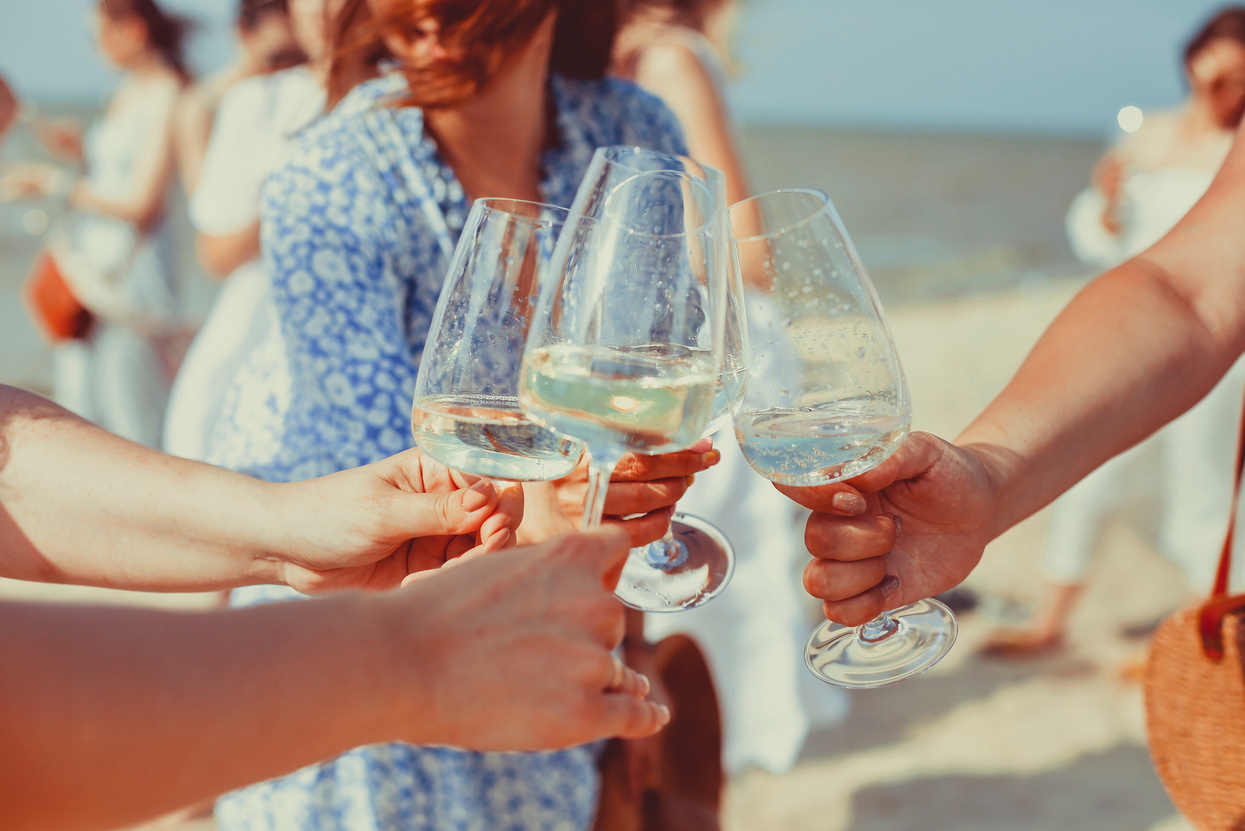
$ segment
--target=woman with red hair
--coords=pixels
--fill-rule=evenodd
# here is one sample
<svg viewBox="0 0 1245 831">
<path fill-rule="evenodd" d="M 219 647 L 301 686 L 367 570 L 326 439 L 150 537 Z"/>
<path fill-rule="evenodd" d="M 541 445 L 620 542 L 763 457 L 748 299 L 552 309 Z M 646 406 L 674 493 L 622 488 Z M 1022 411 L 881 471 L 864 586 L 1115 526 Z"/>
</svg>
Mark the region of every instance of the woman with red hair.
<svg viewBox="0 0 1245 831">
<path fill-rule="evenodd" d="M 486 196 L 523 199 L 569 206 L 596 146 L 625 144 L 685 153 L 678 121 L 654 98 L 626 81 L 604 78 L 617 22 L 613 0 L 348 0 L 339 15 L 337 53 L 329 84 L 330 113 L 302 132 L 285 166 L 267 181 L 261 212 L 265 253 L 285 359 L 258 365 L 237 383 L 213 442 L 212 460 L 270 480 L 293 480 L 356 466 L 410 446 L 410 402 L 427 332 L 448 263 L 473 199 Z M 224 797 L 216 808 L 221 829 L 351 829 L 435 828 L 586 829 L 593 822 L 597 801 L 597 746 L 585 746 L 544 753 L 502 755 L 395 744 L 357 749 L 330 763 Z M 611 488 L 605 512 L 639 544 L 659 538 L 690 476 L 717 461 L 707 445 L 684 453 L 630 459 Z M 580 482 L 530 487 L 519 542 L 533 541 L 572 524 L 554 505 L 583 503 Z M 250 430 L 238 402 L 261 405 L 274 398 L 264 372 L 290 393 L 286 402 L 271 401 L 275 434 Z M 293 593 L 273 586 L 235 592 L 237 606 L 286 599 Z M 641 641 L 624 655 L 638 669 L 646 653 Z M 507 678 L 496 678 L 497 707 L 507 707 Z"/>
</svg>

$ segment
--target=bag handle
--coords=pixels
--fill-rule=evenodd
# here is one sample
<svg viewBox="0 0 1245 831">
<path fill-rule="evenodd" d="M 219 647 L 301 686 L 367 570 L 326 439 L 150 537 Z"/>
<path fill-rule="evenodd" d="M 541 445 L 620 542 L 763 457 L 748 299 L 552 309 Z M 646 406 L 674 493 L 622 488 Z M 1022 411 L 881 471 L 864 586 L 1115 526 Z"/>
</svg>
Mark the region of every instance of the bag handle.
<svg viewBox="0 0 1245 831">
<path fill-rule="evenodd" d="M 1240 434 L 1238 438 L 1237 461 L 1226 534 L 1210 598 L 1202 608 L 1199 617 L 1199 628 L 1204 653 L 1212 660 L 1221 660 L 1224 654 L 1222 634 L 1222 621 L 1225 616 L 1245 606 L 1245 594 L 1234 597 L 1228 596 L 1236 516 L 1242 476 L 1245 471 L 1245 407 L 1243 407 Z"/>
</svg>

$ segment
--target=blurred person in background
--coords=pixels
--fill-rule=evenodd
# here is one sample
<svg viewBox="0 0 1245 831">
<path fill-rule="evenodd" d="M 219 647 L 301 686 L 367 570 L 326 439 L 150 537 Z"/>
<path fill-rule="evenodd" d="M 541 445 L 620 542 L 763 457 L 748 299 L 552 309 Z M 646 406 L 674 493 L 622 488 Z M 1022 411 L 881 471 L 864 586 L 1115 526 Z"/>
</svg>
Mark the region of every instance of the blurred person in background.
<svg viewBox="0 0 1245 831">
<path fill-rule="evenodd" d="M 649 616 L 646 634 L 654 641 L 676 632 L 687 632 L 705 647 L 719 693 L 723 716 L 724 765 L 731 774 L 756 766 L 780 775 L 793 768 L 810 728 L 841 720 L 848 705 L 847 694 L 819 683 L 804 668 L 802 644 L 809 625 L 799 586 L 791 578 L 803 547 L 799 527 L 801 519 L 786 500 L 752 471 L 741 453 L 731 427 L 714 437 L 723 457 L 710 476 L 700 477 L 680 502 L 680 510 L 706 519 L 724 532 L 736 550 L 737 571 L 729 591 L 705 606 L 675 615 Z M 662 99 L 681 122 L 690 156 L 724 172 L 728 205 L 751 196 L 727 104 L 728 61 L 710 34 L 723 32 L 734 11 L 735 0 L 629 0 L 614 50 L 611 73 L 628 79 Z"/>
<path fill-rule="evenodd" d="M 416 373 L 448 263 L 473 199 L 484 195 L 570 205 L 595 147 L 622 143 L 686 152 L 676 119 L 659 101 L 625 81 L 603 78 L 617 22 L 612 2 L 577 0 L 348 0 L 339 15 L 337 47 L 329 80 L 330 112 L 301 132 L 284 166 L 266 182 L 261 209 L 264 252 L 287 363 L 279 367 L 253 358 L 239 374 L 211 443 L 208 460 L 276 482 L 356 466 L 351 460 L 382 458 L 411 444 L 410 411 Z M 580 746 L 553 753 L 506 755 L 472 753 L 450 748 L 391 744 L 353 750 L 335 761 L 226 796 L 217 802 L 216 818 L 221 829 L 441 828 L 588 829 L 597 808 L 599 746 Z M 606 500 L 607 523 L 622 525 L 636 545 L 660 538 L 690 476 L 711 466 L 719 455 L 706 444 L 683 453 L 627 458 L 619 467 Z M 583 508 L 583 477 L 529 487 L 519 542 L 535 541 L 570 527 Z M 632 615 L 622 653 L 627 664 L 653 679 L 653 656 Z M 243 606 L 295 598 L 293 591 L 257 588 L 234 591 L 232 603 Z M 276 401 L 272 373 L 288 373 L 289 401 Z M 632 744 L 640 778 L 655 746 Z M 272 421 L 256 421 L 245 402 L 270 406 Z M 386 50 L 395 60 L 388 72 L 376 62 Z"/>
<path fill-rule="evenodd" d="M 1245 390 L 1245 360 L 1236 365 L 1203 401 L 1142 444 L 1104 464 L 1054 503 L 1043 561 L 1045 581 L 1036 611 L 1026 627 L 998 629 L 984 645 L 987 652 L 1018 657 L 1060 647 L 1067 624 L 1086 583 L 1086 574 L 1113 515 L 1141 489 L 1158 496 L 1159 550 L 1181 568 L 1191 592 L 1202 595 L 1212 583 L 1219 547 L 1227 524 L 1235 462 L 1230 450 L 1238 433 Z M 1204 194 L 1226 157 L 1245 109 L 1245 6 L 1231 6 L 1220 11 L 1189 41 L 1182 55 L 1189 96 L 1179 109 L 1146 113 L 1141 126 L 1107 154 L 1094 170 L 1094 185 L 1075 199 L 1066 222 L 1073 250 L 1089 264 L 1107 269 L 1140 253 L 1162 238 Z M 1149 464 L 1158 456 L 1159 470 Z"/>
<path fill-rule="evenodd" d="M 234 29 L 238 46 L 235 59 L 228 65 L 185 89 L 177 110 L 175 136 L 179 174 L 187 196 L 193 194 L 199 183 L 211 133 L 218 109 L 225 96 L 236 83 L 250 77 L 287 69 L 302 63 L 306 58 L 295 36 L 289 19 L 286 0 L 239 0 Z"/>
<path fill-rule="evenodd" d="M 66 192 L 70 211 L 63 257 L 82 265 L 72 270 L 90 283 L 81 299 L 96 317 L 88 336 L 55 348 L 54 390 L 59 403 L 115 433 L 150 447 L 158 447 L 173 363 L 168 332 L 180 323 L 179 280 L 172 240 L 164 220 L 166 197 L 174 172 L 173 125 L 177 101 L 190 77 L 182 48 L 188 23 L 165 12 L 151 0 L 111 0 L 95 5 L 93 30 L 103 60 L 122 71 L 122 78 L 101 115 L 82 139 L 62 123 L 43 137 L 59 155 L 74 157 L 84 171 L 76 183 L 62 171 L 40 164 L 21 165 L 0 180 L 0 193 L 12 197 L 39 197 Z"/>
<path fill-rule="evenodd" d="M 221 102 L 203 166 L 204 175 L 189 204 L 190 220 L 196 232 L 199 260 L 210 274 L 225 279 L 210 313 L 183 360 L 172 389 L 164 430 L 164 449 L 171 454 L 206 460 L 209 440 L 237 372 L 255 353 L 269 366 L 284 367 L 284 351 L 270 297 L 268 278 L 261 255 L 259 207 L 261 188 L 268 175 L 281 166 L 297 133 L 324 111 L 330 52 L 328 43 L 330 25 L 340 7 L 340 0 L 289 0 L 288 11 L 298 50 L 309 58 L 303 65 L 238 81 Z M 274 370 L 266 395 L 286 400 L 289 380 Z"/>
<path fill-rule="evenodd" d="M 691 156 L 721 170 L 726 177 L 727 201 L 731 205 L 751 196 L 725 99 L 730 72 L 722 48 L 707 37 L 709 31 L 721 31 L 716 21 L 730 19 L 735 0 L 629 0 L 625 4 L 625 22 L 615 43 L 611 73 L 628 79 L 662 99 L 681 121 Z"/>
</svg>

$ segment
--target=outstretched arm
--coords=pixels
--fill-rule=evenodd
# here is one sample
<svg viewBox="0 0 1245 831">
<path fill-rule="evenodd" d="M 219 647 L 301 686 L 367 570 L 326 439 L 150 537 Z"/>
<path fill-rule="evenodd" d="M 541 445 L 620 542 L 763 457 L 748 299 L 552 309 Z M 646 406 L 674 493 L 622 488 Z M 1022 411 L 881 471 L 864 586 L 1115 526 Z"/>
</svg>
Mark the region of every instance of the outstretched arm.
<svg viewBox="0 0 1245 831">
<path fill-rule="evenodd" d="M 609 649 L 620 640 L 624 615 L 612 592 L 628 550 L 622 533 L 604 531 L 454 565 L 399 591 L 203 613 L 0 603 L 0 825 L 7 829 L 98 829 L 125 826 L 325 759 L 362 745 L 390 740 L 500 751 L 559 748 L 610 736 L 647 736 L 668 721 L 668 711 L 645 700 L 649 683 L 630 671 L 617 678 Z"/>
<path fill-rule="evenodd" d="M 33 394 L 0 385 L 0 575 L 19 579 L 158 591 L 197 591 L 254 583 L 286 583 L 306 592 L 346 587 L 385 588 L 397 586 L 411 572 L 435 567 L 472 549 L 493 550 L 511 542 L 522 512 L 521 490 L 502 490 L 451 472 L 412 451 L 366 467 L 294 484 L 269 484 L 223 469 L 162 454 L 119 438 Z"/>
<path fill-rule="evenodd" d="M 1005 390 L 952 445 L 925 434 L 916 434 L 885 464 L 849 483 L 786 493 L 816 511 L 808 526 L 808 544 L 817 558 L 806 572 L 806 587 L 827 602 L 826 615 L 848 624 L 862 622 L 880 611 L 946 590 L 962 580 L 976 564 L 987 542 L 1048 503 L 1104 461 L 1130 447 L 1198 402 L 1245 349 L 1245 141 L 1239 140 L 1208 193 L 1168 235 L 1145 253 L 1102 275 L 1076 297 L 1049 328 Z M 856 490 L 869 498 L 846 512 L 831 503 L 836 494 Z"/>
</svg>

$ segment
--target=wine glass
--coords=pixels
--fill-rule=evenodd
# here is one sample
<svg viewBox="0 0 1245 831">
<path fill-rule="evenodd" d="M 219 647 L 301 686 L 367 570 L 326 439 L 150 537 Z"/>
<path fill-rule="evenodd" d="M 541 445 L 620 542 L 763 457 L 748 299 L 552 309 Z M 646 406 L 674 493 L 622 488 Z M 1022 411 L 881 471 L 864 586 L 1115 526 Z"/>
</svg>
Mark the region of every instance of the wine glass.
<svg viewBox="0 0 1245 831">
<path fill-rule="evenodd" d="M 411 425 L 417 446 L 431 457 L 453 469 L 489 478 L 517 481 L 545 481 L 571 474 L 582 456 L 583 444 L 533 423 L 518 408 L 520 361 L 532 320 L 540 285 L 544 280 L 555 244 L 567 217 L 566 209 L 540 203 L 503 199 L 479 199 L 474 202 L 456 248 L 434 313 L 416 380 Z"/>
<path fill-rule="evenodd" d="M 764 477 L 784 485 L 811 486 L 840 481 L 862 473 L 886 460 L 905 439 L 910 429 L 911 405 L 908 388 L 875 291 L 829 198 L 816 190 L 784 190 L 758 196 L 732 206 L 730 215 L 743 277 L 749 343 L 744 382 L 732 392 L 732 408 L 737 436 L 747 462 Z M 903 681 L 932 667 L 952 646 L 958 629 L 953 615 L 942 603 L 930 598 L 882 615 L 861 627 L 848 627 L 827 620 L 815 630 L 806 647 L 806 665 L 820 680 L 848 688 L 871 688 Z"/>
<path fill-rule="evenodd" d="M 589 488 L 582 522 L 586 529 L 598 526 L 610 475 L 625 452 L 664 453 L 687 449 L 701 437 L 709 421 L 722 363 L 725 280 L 713 195 L 706 183 L 681 172 L 665 169 L 631 173 L 613 183 L 592 217 L 572 211 L 558 244 L 525 350 L 519 396 L 521 409 L 539 424 L 582 440 L 589 450 Z M 642 569 L 645 580 L 620 579 L 617 595 L 631 607 L 649 610 L 682 608 L 695 601 L 716 578 L 707 563 L 664 570 L 645 563 L 647 549 L 634 549 L 625 569 Z"/>
<path fill-rule="evenodd" d="M 701 518 L 676 512 L 663 538 L 641 548 L 626 563 L 617 593 L 627 606 L 653 612 L 676 612 L 702 605 L 723 591 L 733 575 L 735 560 L 733 546 L 720 530 Z M 703 183 L 709 190 L 715 230 L 713 238 L 717 248 L 715 261 L 720 268 L 731 268 L 731 247 L 728 233 L 724 175 L 720 171 L 687 156 L 632 146 L 598 147 L 579 188 L 571 210 L 572 215 L 598 218 L 613 191 L 638 173 L 669 171 L 684 174 Z M 731 424 L 728 399 L 719 381 L 709 424 L 701 437 L 710 437 Z M 728 322 L 726 334 L 728 355 L 738 338 L 731 335 L 739 330 Z M 704 576 L 703 584 L 682 578 L 686 573 Z M 677 580 L 679 585 L 697 589 L 675 592 L 670 590 Z"/>
</svg>

